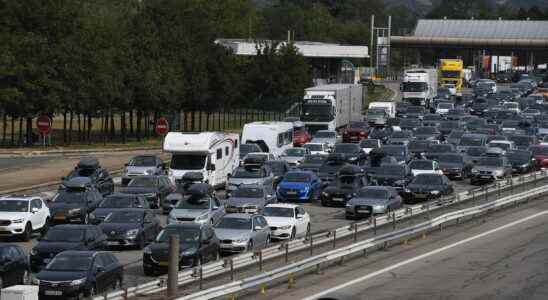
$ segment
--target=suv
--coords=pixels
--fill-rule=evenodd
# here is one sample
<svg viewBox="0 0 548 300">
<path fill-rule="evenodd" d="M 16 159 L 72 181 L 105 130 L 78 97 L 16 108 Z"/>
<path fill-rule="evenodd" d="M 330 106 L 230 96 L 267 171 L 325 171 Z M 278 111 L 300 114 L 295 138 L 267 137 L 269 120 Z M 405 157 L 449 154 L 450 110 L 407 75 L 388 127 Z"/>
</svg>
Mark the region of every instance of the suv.
<svg viewBox="0 0 548 300">
<path fill-rule="evenodd" d="M 113 179 L 109 172 L 105 169 L 101 167 L 97 158 L 93 157 L 83 157 L 79 162 L 75 168 L 66 177 L 62 177 L 61 180 L 64 182 L 69 181 L 74 178 L 81 177 L 85 177 L 89 178 L 92 184 L 104 195 L 108 194 L 113 193 L 114 189 L 114 184 Z"/>
<path fill-rule="evenodd" d="M 24 241 L 28 241 L 31 238 L 32 232 L 41 231 L 42 235 L 46 233 L 48 229 L 50 220 L 50 213 L 49 209 L 42 199 L 38 197 L 5 197 L 0 199 L 0 236 L 20 236 Z"/>
<path fill-rule="evenodd" d="M 103 199 L 102 195 L 95 187 L 87 177 L 78 177 L 70 179 L 68 182 L 65 182 L 62 188 L 58 192 L 50 204 L 50 209 L 53 221 L 59 223 L 79 223 L 88 224 L 89 220 L 89 214 L 92 213 Z"/>
</svg>

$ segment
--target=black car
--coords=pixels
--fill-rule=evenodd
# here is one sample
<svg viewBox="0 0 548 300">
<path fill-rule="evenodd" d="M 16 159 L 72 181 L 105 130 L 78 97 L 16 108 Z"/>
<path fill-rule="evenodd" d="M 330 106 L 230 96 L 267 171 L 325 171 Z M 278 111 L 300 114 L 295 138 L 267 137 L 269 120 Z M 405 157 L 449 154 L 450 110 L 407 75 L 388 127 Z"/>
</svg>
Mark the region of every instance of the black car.
<svg viewBox="0 0 548 300">
<path fill-rule="evenodd" d="M 165 199 L 167 195 L 175 191 L 176 189 L 175 185 L 171 181 L 168 176 L 162 175 L 149 175 L 147 176 L 141 176 L 133 178 L 129 183 L 128 186 L 120 189 L 120 193 L 133 194 L 139 194 L 144 196 L 150 204 L 151 208 L 160 208 Z"/>
<path fill-rule="evenodd" d="M 341 168 L 334 180 L 327 185 L 323 190 L 320 197 L 322 206 L 344 206 L 348 200 L 349 200 L 355 195 L 358 190 L 367 185 L 367 181 L 360 167 L 352 165 Z"/>
<path fill-rule="evenodd" d="M 413 119 L 421 119 L 421 121 L 423 117 L 426 113 L 426 109 L 424 108 L 426 107 L 413 105 L 408 107 L 404 115 L 404 118 Z"/>
<path fill-rule="evenodd" d="M 121 175 L 121 185 L 124 186 L 128 184 L 132 178 L 145 175 L 162 175 L 166 174 L 166 165 L 161 158 L 155 155 L 139 155 L 132 158 L 125 166 Z"/>
<path fill-rule="evenodd" d="M 440 126 L 438 128 L 442 136 L 446 137 L 448 135 L 453 131 L 456 130 L 462 130 L 463 126 L 462 126 L 460 121 L 443 121 L 445 122 L 441 122 Z"/>
<path fill-rule="evenodd" d="M 66 176 L 62 178 L 62 181 L 67 181 L 77 177 L 85 177 L 89 178 L 92 184 L 100 191 L 102 195 L 106 195 L 114 192 L 114 184 L 113 179 L 109 172 L 105 169 L 101 167 L 97 158 L 93 157 L 83 157 L 79 162 L 75 168 Z"/>
<path fill-rule="evenodd" d="M 52 200 L 49 207 L 53 223 L 75 223 L 88 224 L 90 215 L 96 208 L 103 199 L 104 198 L 87 177 L 75 177 L 63 183 L 57 194 Z"/>
<path fill-rule="evenodd" d="M 411 141 L 408 145 L 408 148 L 410 155 L 413 159 L 419 158 L 423 158 L 431 144 L 432 146 L 432 141 L 422 140 L 413 140 L 415 141 Z"/>
<path fill-rule="evenodd" d="M 395 188 L 400 193 L 402 193 L 406 185 L 410 182 L 413 177 L 411 171 L 407 165 L 403 164 L 385 164 L 380 168 L 373 174 L 368 174 L 369 180 L 372 185 L 387 186 L 391 186 Z"/>
<path fill-rule="evenodd" d="M 208 224 L 188 223 L 182 224 L 171 224 L 164 228 L 153 243 L 149 245 L 144 249 L 143 256 L 143 271 L 146 276 L 151 276 L 157 273 L 163 273 L 167 272 L 169 255 L 169 244 L 170 236 L 174 235 L 178 235 L 180 244 L 179 268 L 192 267 L 211 261 L 218 260 L 220 251 L 220 242 L 216 236 L 212 227 Z"/>
<path fill-rule="evenodd" d="M 517 149 L 523 150 L 527 150 L 530 146 L 538 143 L 536 136 L 530 135 L 512 135 L 508 136 L 508 141 L 513 141 Z"/>
<path fill-rule="evenodd" d="M 30 263 L 33 271 L 39 270 L 46 265 L 60 252 L 68 250 L 100 250 L 105 247 L 106 237 L 98 226 L 94 225 L 59 225 L 51 228 L 44 237 L 40 239 L 37 245 L 33 247 L 30 253 Z"/>
<path fill-rule="evenodd" d="M 265 162 L 265 165 L 269 165 L 272 170 L 273 175 L 274 173 L 274 179 L 273 186 L 274 190 L 275 190 L 278 184 L 283 178 L 283 177 L 287 172 L 291 170 L 291 167 L 286 160 L 270 160 Z"/>
<path fill-rule="evenodd" d="M 404 191 L 404 198 L 407 203 L 414 203 L 421 201 L 436 199 L 446 195 L 449 195 L 453 193 L 454 189 L 449 180 L 445 175 L 433 174 L 419 174 L 413 178 L 413 180 L 409 183 Z"/>
<path fill-rule="evenodd" d="M 447 154 L 442 154 L 437 157 L 438 164 L 444 175 L 450 178 L 462 180 L 469 177 L 472 168 L 472 164 L 466 161 L 463 155 L 459 153 L 445 153 Z"/>
<path fill-rule="evenodd" d="M 348 163 L 359 164 L 363 163 L 366 158 L 365 154 L 360 148 L 359 144 L 351 143 L 339 143 L 334 146 L 333 153 L 341 155 Z"/>
<path fill-rule="evenodd" d="M 436 144 L 430 146 L 425 154 L 425 158 L 435 160 L 437 159 L 439 155 L 446 153 L 457 153 L 456 148 L 453 144 Z"/>
<path fill-rule="evenodd" d="M 419 140 L 441 140 L 442 136 L 439 130 L 435 127 L 428 126 L 424 126 L 416 129 L 414 133 L 415 138 Z"/>
<path fill-rule="evenodd" d="M 24 251 L 20 246 L 12 244 L 0 244 L 0 289 L 15 285 L 26 285 L 30 284 L 30 268 L 28 258 Z"/>
<path fill-rule="evenodd" d="M 121 247 L 132 246 L 141 249 L 148 243 L 153 241 L 161 230 L 160 222 L 154 212 L 140 209 L 126 209 L 124 210 L 112 212 L 99 226 L 107 238 L 106 245 L 108 247 L 112 247 L 123 246 Z"/>
<path fill-rule="evenodd" d="M 386 153 L 386 155 L 393 156 L 399 162 L 397 163 L 403 164 L 407 163 L 411 160 L 411 156 L 409 152 L 408 147 L 405 145 L 383 145 L 380 149 Z"/>
<path fill-rule="evenodd" d="M 98 206 L 89 216 L 90 223 L 95 225 L 99 224 L 111 213 L 117 211 L 134 208 L 144 210 L 150 209 L 149 203 L 146 200 L 142 195 L 137 195 L 116 193 L 106 196 L 103 200 Z"/>
<path fill-rule="evenodd" d="M 537 163 L 534 157 L 532 152 L 528 150 L 506 150 L 506 156 L 508 160 L 512 166 L 512 172 L 518 174 L 523 174 L 537 169 Z"/>
<path fill-rule="evenodd" d="M 331 153 L 327 159 L 324 163 L 319 169 L 318 176 L 324 184 L 333 180 L 340 169 L 348 164 L 344 156 L 336 153 Z"/>
<path fill-rule="evenodd" d="M 33 278 L 34 284 L 39 285 L 39 294 L 40 298 L 47 297 L 53 297 L 61 299 L 73 298 L 80 299 L 85 299 L 113 289 L 121 288 L 123 280 L 123 267 L 118 260 L 112 253 L 91 251 L 66 251 L 59 254 L 39 273 Z"/>
<path fill-rule="evenodd" d="M 186 172 L 182 177 L 182 178 L 176 181 L 176 186 L 175 190 L 166 196 L 162 204 L 162 210 L 164 214 L 166 214 L 173 209 L 180 200 L 182 200 L 187 193 L 189 189 L 193 184 L 202 183 L 204 182 L 204 177 L 202 172 Z"/>
<path fill-rule="evenodd" d="M 401 120 L 399 126 L 402 130 L 414 130 L 417 128 L 422 126 L 422 122 L 420 119 L 416 118 L 407 118 Z"/>
<path fill-rule="evenodd" d="M 305 156 L 302 161 L 298 168 L 301 170 L 306 171 L 312 171 L 316 173 L 320 173 L 319 172 L 320 167 L 324 164 L 327 159 L 327 155 L 313 154 L 309 154 L 311 155 L 305 155 Z"/>
</svg>

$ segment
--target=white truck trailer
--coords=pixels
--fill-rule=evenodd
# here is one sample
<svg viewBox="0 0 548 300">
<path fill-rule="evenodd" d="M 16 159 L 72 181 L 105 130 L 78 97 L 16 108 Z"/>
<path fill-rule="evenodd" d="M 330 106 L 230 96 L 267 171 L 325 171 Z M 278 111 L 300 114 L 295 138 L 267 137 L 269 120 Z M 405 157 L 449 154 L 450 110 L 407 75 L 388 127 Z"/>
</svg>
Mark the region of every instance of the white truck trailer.
<svg viewBox="0 0 548 300">
<path fill-rule="evenodd" d="M 362 85 L 358 84 L 329 84 L 308 88 L 305 90 L 300 119 L 305 125 L 309 132 L 313 133 L 319 130 L 336 130 L 344 127 L 352 121 L 363 121 L 362 109 L 363 105 L 363 92 Z"/>
<path fill-rule="evenodd" d="M 436 68 L 415 68 L 406 70 L 404 72 L 403 80 L 401 88 L 402 92 L 402 100 L 410 103 L 413 105 L 423 106 L 429 108 L 432 103 L 432 100 L 437 96 L 438 72 Z"/>
</svg>

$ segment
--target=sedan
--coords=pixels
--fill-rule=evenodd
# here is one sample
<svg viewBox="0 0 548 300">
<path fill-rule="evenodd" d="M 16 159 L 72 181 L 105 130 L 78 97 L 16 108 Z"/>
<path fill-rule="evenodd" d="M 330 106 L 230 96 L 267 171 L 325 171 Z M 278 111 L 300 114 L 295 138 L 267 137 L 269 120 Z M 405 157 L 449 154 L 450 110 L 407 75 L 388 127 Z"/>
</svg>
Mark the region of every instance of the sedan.
<svg viewBox="0 0 548 300">
<path fill-rule="evenodd" d="M 367 186 L 358 191 L 357 195 L 347 202 L 345 209 L 345 214 L 347 219 L 356 219 L 362 217 L 368 217 L 375 214 L 383 214 L 402 207 L 403 201 L 395 188 L 384 186 Z"/>
<path fill-rule="evenodd" d="M 176 189 L 175 185 L 171 181 L 168 176 L 162 175 L 148 175 L 134 178 L 129 182 L 127 187 L 119 189 L 121 193 L 132 194 L 139 194 L 144 196 L 150 204 L 151 208 L 160 208 L 165 199 L 167 195 L 175 191 Z"/>
<path fill-rule="evenodd" d="M 289 148 L 284 150 L 280 156 L 281 159 L 285 161 L 291 166 L 295 167 L 299 165 L 303 159 L 305 155 L 310 154 L 311 154 L 310 150 L 307 148 L 301 147 L 297 147 L 299 148 Z"/>
<path fill-rule="evenodd" d="M 508 160 L 512 166 L 512 173 L 523 174 L 532 171 L 536 170 L 537 166 L 536 161 L 531 151 L 525 150 L 511 150 L 506 152 L 506 156 Z"/>
<path fill-rule="evenodd" d="M 122 194 L 110 194 L 104 199 L 89 217 L 91 223 L 96 225 L 101 223 L 107 216 L 113 212 L 128 209 L 139 209 L 146 210 L 150 208 L 149 204 L 144 197 L 140 195 Z"/>
<path fill-rule="evenodd" d="M 125 210 L 112 212 L 99 226 L 103 232 L 107 237 L 106 245 L 109 247 L 120 246 L 124 247 L 131 246 L 137 247 L 139 249 L 143 249 L 145 245 L 154 240 L 161 229 L 161 226 L 159 220 L 153 212 L 137 209 L 127 209 Z"/>
<path fill-rule="evenodd" d="M 404 191 L 404 198 L 406 202 L 411 203 L 415 203 L 418 201 L 422 201 L 436 199 L 441 197 L 445 195 L 449 195 L 453 193 L 454 189 L 449 180 L 446 176 L 437 174 L 420 174 L 413 179 L 407 186 Z"/>
<path fill-rule="evenodd" d="M 310 171 L 292 171 L 287 173 L 278 185 L 276 194 L 278 201 L 311 201 L 318 198 L 321 191 L 321 181 L 316 175 L 316 174 Z"/>
<path fill-rule="evenodd" d="M 279 240 L 290 240 L 296 238 L 296 237 L 309 236 L 310 232 L 310 216 L 304 209 L 304 208 L 296 204 L 280 203 L 275 204 L 270 204 L 266 206 L 263 214 L 271 230 L 271 238 Z"/>
<path fill-rule="evenodd" d="M 247 251 L 252 251 L 269 247 L 271 232 L 265 217 L 261 215 L 257 215 L 239 214 L 226 214 L 215 227 L 215 233 L 221 242 L 220 248 L 222 253 L 237 253 Z"/>
<path fill-rule="evenodd" d="M 472 163 L 467 162 L 464 158 L 462 154 L 458 153 L 451 154 L 450 152 L 446 154 L 442 154 L 438 156 L 439 167 L 448 178 L 458 179 L 462 180 L 469 177 L 472 167 Z"/>
<path fill-rule="evenodd" d="M 30 272 L 31 272 L 27 256 L 24 251 L 20 246 L 12 244 L 0 244 L 0 289 L 15 285 L 28 285 L 30 282 Z"/>
<path fill-rule="evenodd" d="M 121 288 L 123 280 L 123 267 L 116 257 L 111 253 L 106 252 L 84 251 L 66 251 L 59 254 L 48 264 L 46 268 L 39 273 L 32 279 L 34 284 L 39 285 L 39 297 L 55 297 L 61 299 L 73 298 L 80 299 L 87 297 L 92 297 L 112 289 Z"/>
<path fill-rule="evenodd" d="M 205 223 L 213 225 L 217 223 L 225 214 L 225 209 L 217 198 L 213 195 L 213 191 L 212 187 L 204 183 L 195 184 L 190 187 L 186 196 L 176 204 L 176 205 L 169 213 L 167 221 L 168 224 L 189 222 L 198 223 Z"/>
<path fill-rule="evenodd" d="M 238 189 L 231 193 L 230 197 L 225 201 L 225 206 L 227 213 L 249 213 L 253 214 L 260 213 L 264 210 L 265 205 L 276 202 L 276 197 L 268 192 L 263 186 L 249 185 L 244 186 L 240 186 Z"/>
</svg>

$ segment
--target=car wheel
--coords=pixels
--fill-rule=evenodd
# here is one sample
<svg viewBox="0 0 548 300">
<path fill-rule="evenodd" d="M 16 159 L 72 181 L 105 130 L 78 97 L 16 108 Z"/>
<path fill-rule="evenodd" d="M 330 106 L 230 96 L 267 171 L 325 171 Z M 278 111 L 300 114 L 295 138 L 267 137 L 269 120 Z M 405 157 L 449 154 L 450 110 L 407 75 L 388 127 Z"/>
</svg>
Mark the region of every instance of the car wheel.
<svg viewBox="0 0 548 300">
<path fill-rule="evenodd" d="M 25 227 L 25 228 L 24 232 L 23 232 L 21 237 L 24 242 L 25 240 L 25 242 L 30 240 L 32 236 L 32 227 L 30 223 L 27 223 Z"/>
<path fill-rule="evenodd" d="M 41 236 L 44 237 L 49 229 L 49 226 L 50 220 L 51 219 L 47 218 L 41 230 Z"/>
<path fill-rule="evenodd" d="M 30 285 L 31 283 L 30 272 L 28 270 L 24 270 L 24 271 L 23 275 L 21 279 L 21 283 L 24 285 Z M 0 286 L 1 288 L 1 284 L 0 282 Z"/>
</svg>

